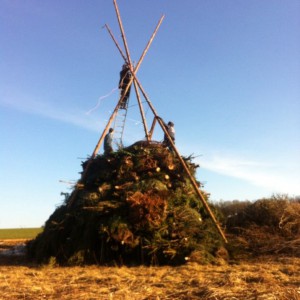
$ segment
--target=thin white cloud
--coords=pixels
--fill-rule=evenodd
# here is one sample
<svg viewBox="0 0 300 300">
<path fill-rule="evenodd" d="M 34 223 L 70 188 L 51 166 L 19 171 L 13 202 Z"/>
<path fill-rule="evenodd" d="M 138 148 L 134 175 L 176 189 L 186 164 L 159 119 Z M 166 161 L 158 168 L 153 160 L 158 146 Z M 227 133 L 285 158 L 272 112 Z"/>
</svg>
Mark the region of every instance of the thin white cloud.
<svg viewBox="0 0 300 300">
<path fill-rule="evenodd" d="M 0 99 L 0 105 L 21 111 L 27 113 L 37 115 L 48 118 L 58 120 L 62 122 L 74 125 L 83 128 L 94 131 L 99 131 L 99 127 L 104 125 L 99 123 L 99 119 L 96 120 L 94 116 L 88 116 L 82 111 L 78 109 L 62 109 L 58 106 L 55 106 L 51 103 L 36 100 L 32 98 L 26 97 L 23 96 L 17 99 L 14 97 L 6 97 Z"/>
<path fill-rule="evenodd" d="M 254 185 L 268 189 L 274 193 L 286 193 L 290 195 L 300 195 L 300 172 L 295 168 L 289 168 L 286 166 L 280 166 L 262 163 L 260 162 L 217 155 L 215 155 L 209 158 L 205 158 L 201 159 L 201 166 L 205 169 L 224 175 L 244 180 Z"/>
</svg>

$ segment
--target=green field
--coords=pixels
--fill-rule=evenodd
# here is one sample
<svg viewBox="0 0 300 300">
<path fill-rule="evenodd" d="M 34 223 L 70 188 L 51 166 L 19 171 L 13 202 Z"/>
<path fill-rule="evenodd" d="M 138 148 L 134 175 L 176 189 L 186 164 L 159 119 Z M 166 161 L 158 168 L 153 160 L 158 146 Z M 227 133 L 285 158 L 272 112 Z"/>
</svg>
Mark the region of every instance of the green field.
<svg viewBox="0 0 300 300">
<path fill-rule="evenodd" d="M 0 239 L 31 239 L 36 237 L 38 233 L 42 232 L 42 228 L 17 228 L 15 229 L 0 229 Z"/>
</svg>

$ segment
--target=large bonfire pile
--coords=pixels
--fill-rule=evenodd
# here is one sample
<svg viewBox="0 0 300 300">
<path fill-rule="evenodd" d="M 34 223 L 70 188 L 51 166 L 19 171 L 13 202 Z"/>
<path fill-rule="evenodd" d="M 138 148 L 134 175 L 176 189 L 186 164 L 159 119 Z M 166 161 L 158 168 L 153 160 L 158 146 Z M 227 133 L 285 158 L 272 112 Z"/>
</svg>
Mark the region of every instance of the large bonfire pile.
<svg viewBox="0 0 300 300">
<path fill-rule="evenodd" d="M 73 197 L 66 198 L 65 202 L 55 210 L 46 223 L 43 232 L 34 240 L 29 243 L 28 248 L 29 256 L 39 262 L 47 263 L 52 260 L 59 264 L 80 264 L 87 263 L 110 264 L 180 264 L 195 256 L 199 262 L 213 261 L 215 256 L 222 249 L 222 241 L 211 220 L 203 208 L 178 158 L 160 143 L 152 142 L 139 142 L 129 147 L 109 155 L 98 155 L 92 161 L 86 173 L 85 179 L 78 184 L 78 190 L 75 200 L 69 201 Z M 183 158 L 194 176 L 198 165 L 194 164 L 191 157 Z M 87 165 L 87 161 L 82 163 L 83 171 Z"/>
</svg>

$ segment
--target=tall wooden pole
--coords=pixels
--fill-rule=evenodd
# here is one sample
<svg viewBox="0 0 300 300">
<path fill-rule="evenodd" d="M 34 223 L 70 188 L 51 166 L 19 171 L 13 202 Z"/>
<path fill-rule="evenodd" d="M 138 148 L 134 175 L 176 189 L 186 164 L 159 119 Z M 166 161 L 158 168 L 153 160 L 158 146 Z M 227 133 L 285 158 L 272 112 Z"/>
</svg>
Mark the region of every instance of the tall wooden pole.
<svg viewBox="0 0 300 300">
<path fill-rule="evenodd" d="M 119 11 L 118 5 L 116 0 L 113 0 L 114 5 L 118 21 L 121 33 L 122 39 L 123 40 L 126 53 L 127 57 L 127 60 L 131 67 L 132 67 L 132 63 L 131 63 L 129 50 L 126 39 L 122 22 Z"/>
<path fill-rule="evenodd" d="M 161 25 L 164 18 L 164 14 L 160 19 L 157 25 L 142 54 L 138 62 L 137 67 L 135 67 L 133 71 L 131 68 L 131 72 L 136 74 L 136 73 L 148 50 L 155 37 L 160 26 Z M 133 80 L 138 101 L 139 107 L 141 114 L 144 128 L 145 132 L 145 136 L 148 141 L 152 139 L 148 131 L 147 124 L 142 104 L 140 98 L 137 86 L 137 84 Z M 114 36 L 112 32 L 107 24 L 105 24 L 105 26 L 116 46 L 119 51 L 125 62 L 131 61 L 129 56 L 129 58 L 125 57 L 125 56 L 122 50 Z M 121 32 L 123 29 L 123 27 L 118 7 L 116 3 L 115 2 L 116 11 L 120 26 Z M 126 38 L 124 32 L 122 32 L 122 37 L 124 37 L 124 45 L 126 48 L 127 44 Z M 130 51 L 125 51 L 128 56 Z M 132 67 L 131 62 L 130 65 Z"/>
<path fill-rule="evenodd" d="M 120 14 L 118 6 L 116 0 L 113 0 L 117 17 L 125 50 L 126 51 L 127 61 L 129 64 L 131 72 L 132 73 L 136 74 L 136 73 L 140 66 L 142 61 L 148 50 L 160 26 L 164 18 L 164 15 L 161 17 L 154 31 L 143 52 L 135 68 L 133 68 L 132 61 L 130 55 L 128 46 Z M 143 108 L 139 95 L 138 89 L 134 79 L 133 80 L 137 97 L 140 110 L 144 127 L 146 139 L 149 141 L 149 135 L 148 131 L 147 124 Z M 122 50 L 120 49 L 122 48 L 118 47 L 119 51 Z M 124 55 L 122 54 L 122 55 L 124 59 Z"/>
<path fill-rule="evenodd" d="M 139 69 L 140 65 L 149 49 L 149 48 L 153 41 L 158 31 L 158 30 L 162 23 L 165 16 L 163 14 L 159 21 L 154 31 L 145 48 L 139 60 L 135 69 Z"/>
<path fill-rule="evenodd" d="M 138 87 L 134 79 L 133 81 L 135 90 L 137 98 L 140 111 L 142 117 L 143 125 L 145 133 L 145 138 L 146 136 L 147 141 L 150 141 L 148 130 L 146 119 L 142 103 L 141 101 Z"/>
<path fill-rule="evenodd" d="M 154 115 L 154 117 L 153 120 L 149 134 L 150 141 L 152 138 L 152 137 L 154 130 L 157 119 Z"/>
<path fill-rule="evenodd" d="M 136 83 L 133 81 L 137 98 L 140 111 L 142 118 L 145 134 L 147 141 L 149 141 L 149 137 L 146 120 L 143 107 L 140 99 L 140 95 Z M 127 59 L 118 43 L 108 25 L 106 23 L 105 26 L 114 42 L 118 49 L 125 62 L 127 62 Z"/>
<path fill-rule="evenodd" d="M 105 26 L 108 32 L 113 40 L 119 51 L 125 62 L 127 63 L 127 59 L 125 55 L 124 55 L 122 50 L 114 36 L 111 30 L 107 24 L 103 25 Z"/>
<path fill-rule="evenodd" d="M 155 29 L 144 50 L 135 68 L 133 68 L 129 51 L 121 19 L 119 11 L 116 0 L 114 0 L 114 3 L 119 24 L 125 49 L 126 50 L 127 60 L 121 48 L 118 44 L 111 31 L 107 25 L 105 25 L 108 31 L 116 45 L 121 55 L 125 61 L 129 63 L 129 66 L 131 71 L 132 77 L 129 82 L 125 90 L 124 94 L 125 96 L 130 86 L 136 77 L 136 73 L 137 73 L 142 62 L 151 45 L 156 34 L 164 18 L 164 14 L 160 19 Z M 103 133 L 93 152 L 94 157 L 98 152 L 109 126 L 107 126 Z M 111 118 L 108 123 L 110 125 L 116 114 L 119 103 L 123 100 L 123 96 L 119 102 Z M 145 116 L 144 116 L 143 109 L 141 114 L 143 119 L 143 123 L 146 124 Z M 139 96 L 138 98 L 139 103 L 140 107 L 142 107 Z M 146 131 L 146 138 L 148 135 L 148 131 Z M 145 131 L 147 128 L 145 126 Z"/>
</svg>

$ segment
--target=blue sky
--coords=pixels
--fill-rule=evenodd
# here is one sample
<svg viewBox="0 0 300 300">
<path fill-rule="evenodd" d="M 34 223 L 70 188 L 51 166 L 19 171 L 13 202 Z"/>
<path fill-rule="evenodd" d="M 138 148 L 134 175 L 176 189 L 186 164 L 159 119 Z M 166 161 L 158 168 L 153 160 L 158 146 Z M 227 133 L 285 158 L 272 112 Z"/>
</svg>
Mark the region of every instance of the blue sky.
<svg viewBox="0 0 300 300">
<path fill-rule="evenodd" d="M 171 0 L 118 0 L 132 59 L 137 62 L 161 15 L 165 13 L 165 19 L 137 75 L 158 113 L 166 121 L 173 120 L 176 130 L 176 145 L 183 155 L 193 154 L 200 167 L 196 178 L 205 183 L 205 190 L 211 194 L 211 200 L 253 200 L 279 193 L 300 196 L 300 84 L 300 2 L 296 0 L 283 1 L 239 0 Z M 112 0 L 72 1 L 0 0 L 0 137 L 1 141 L 0 156 L 0 228 L 41 226 L 63 199 L 60 192 L 71 192 L 71 185 L 60 181 L 74 182 L 79 179 L 81 161 L 91 154 L 114 107 L 119 95 L 117 88 L 122 59 L 103 25 L 107 23 L 121 44 L 120 34 Z M 143 138 L 143 129 L 140 122 L 134 93 L 132 93 L 124 138 L 125 146 Z M 163 137 L 161 130 L 156 128 L 154 139 L 160 141 Z M 147 121 L 152 121 L 151 112 L 146 108 Z"/>
</svg>

